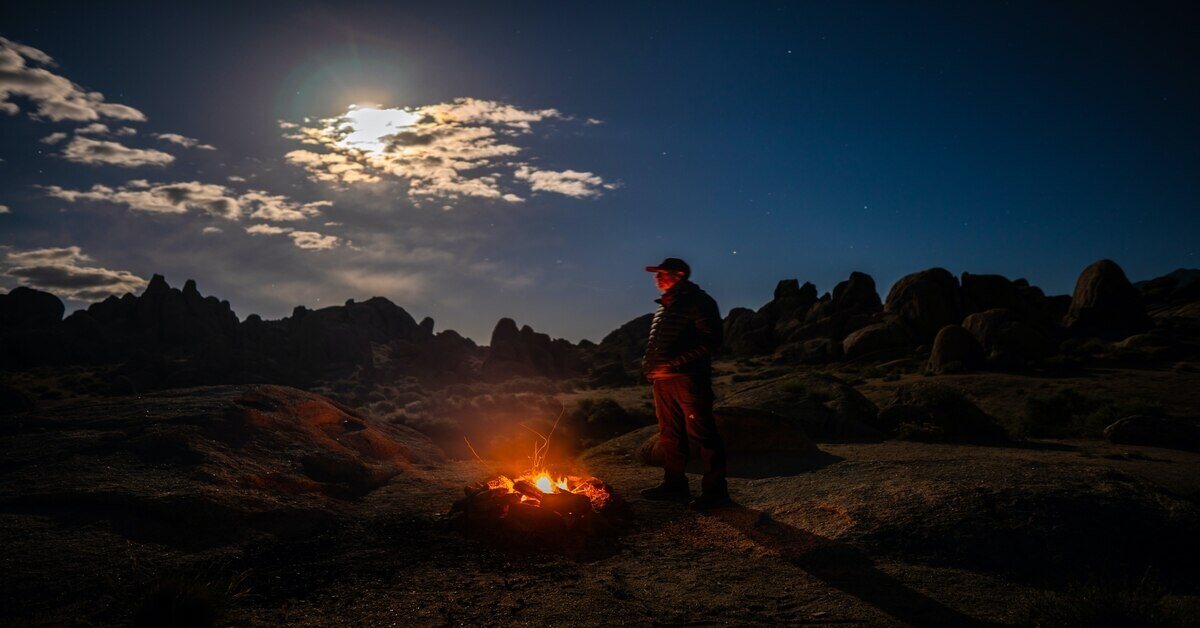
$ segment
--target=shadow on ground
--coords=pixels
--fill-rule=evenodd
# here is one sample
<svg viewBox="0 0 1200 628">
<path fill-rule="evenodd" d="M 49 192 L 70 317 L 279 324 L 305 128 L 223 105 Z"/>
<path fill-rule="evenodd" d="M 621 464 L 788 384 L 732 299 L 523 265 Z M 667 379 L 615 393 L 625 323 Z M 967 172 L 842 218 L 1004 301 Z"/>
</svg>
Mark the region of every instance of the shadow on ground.
<svg viewBox="0 0 1200 628">
<path fill-rule="evenodd" d="M 714 511 L 712 515 L 736 529 L 756 544 L 776 552 L 788 562 L 802 569 L 826 584 L 855 597 L 900 621 L 920 626 L 990 626 L 995 624 L 980 621 L 959 612 L 913 589 L 878 569 L 870 557 L 858 549 L 775 520 L 762 511 L 737 505 Z"/>
</svg>

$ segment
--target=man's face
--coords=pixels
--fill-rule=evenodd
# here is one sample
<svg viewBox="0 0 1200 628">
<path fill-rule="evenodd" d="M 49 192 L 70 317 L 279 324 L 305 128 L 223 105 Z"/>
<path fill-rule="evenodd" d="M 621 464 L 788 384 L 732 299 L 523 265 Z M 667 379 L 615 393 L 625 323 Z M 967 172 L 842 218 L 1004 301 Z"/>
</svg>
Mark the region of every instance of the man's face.
<svg viewBox="0 0 1200 628">
<path fill-rule="evenodd" d="M 660 270 L 655 272 L 655 279 L 658 289 L 662 292 L 666 292 L 683 278 L 683 273 L 674 271 L 666 271 Z"/>
</svg>

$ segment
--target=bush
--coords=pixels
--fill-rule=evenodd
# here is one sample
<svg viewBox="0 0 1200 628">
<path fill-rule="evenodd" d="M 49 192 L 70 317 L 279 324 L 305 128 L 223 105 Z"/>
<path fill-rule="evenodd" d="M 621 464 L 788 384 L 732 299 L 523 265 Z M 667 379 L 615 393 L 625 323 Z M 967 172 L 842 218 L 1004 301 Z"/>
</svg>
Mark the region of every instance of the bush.
<svg viewBox="0 0 1200 628">
<path fill-rule="evenodd" d="M 828 390 L 821 390 L 813 389 L 806 385 L 804 381 L 800 379 L 792 379 L 780 385 L 780 390 L 784 392 L 809 399 L 820 403 L 824 403 L 833 399 L 833 395 Z"/>
<path fill-rule="evenodd" d="M 886 375 L 882 370 L 877 367 L 872 365 L 864 366 L 860 371 L 859 374 L 863 379 L 877 379 L 882 378 Z"/>
<path fill-rule="evenodd" d="M 1045 394 L 1035 395 L 1026 399 L 1023 414 L 1012 421 L 1011 430 L 1016 436 L 1042 438 L 1101 437 L 1105 427 L 1120 419 L 1135 415 L 1164 416 L 1165 412 L 1161 404 L 1155 401 L 1143 399 L 1122 399 L 1114 400 L 1091 398 L 1070 389 L 1064 389 Z"/>
<path fill-rule="evenodd" d="M 577 426 L 579 434 L 586 444 L 597 441 L 603 441 L 655 422 L 654 417 L 628 411 L 612 398 L 599 398 L 597 399 L 581 399 L 571 415 L 571 423 Z"/>
<path fill-rule="evenodd" d="M 144 594 L 136 604 L 131 624 L 135 626 L 155 626 L 204 627 L 222 625 L 230 608 L 248 592 L 242 585 L 245 573 L 231 577 L 222 575 L 209 568 L 202 568 L 191 574 L 181 572 L 169 574 L 150 583 L 144 588 Z"/>
</svg>

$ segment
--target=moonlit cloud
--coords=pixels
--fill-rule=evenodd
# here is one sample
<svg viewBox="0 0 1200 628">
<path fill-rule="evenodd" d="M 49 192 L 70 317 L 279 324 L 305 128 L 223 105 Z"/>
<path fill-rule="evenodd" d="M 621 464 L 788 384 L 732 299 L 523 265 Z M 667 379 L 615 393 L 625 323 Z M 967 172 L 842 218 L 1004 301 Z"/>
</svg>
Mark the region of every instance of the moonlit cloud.
<svg viewBox="0 0 1200 628">
<path fill-rule="evenodd" d="M 144 121 L 147 117 L 143 113 L 129 106 L 107 102 L 101 93 L 87 90 L 64 77 L 45 68 L 54 66 L 54 60 L 41 50 L 0 37 L 0 111 L 16 116 L 22 109 L 11 98 L 15 96 L 27 99 L 34 109 L 29 112 L 30 117 L 55 121 L 93 121 L 103 118 L 137 121 Z"/>
<path fill-rule="evenodd" d="M 146 280 L 128 271 L 109 269 L 92 265 L 94 261 L 77 246 L 6 252 L 3 264 L 3 273 L 18 280 L 24 285 L 52 292 L 63 297 L 80 300 L 99 300 L 111 295 L 119 295 L 140 290 L 148 284 Z"/>
<path fill-rule="evenodd" d="M 275 235 L 286 234 L 291 238 L 295 246 L 302 249 L 317 250 L 324 250 L 333 248 L 344 242 L 335 236 L 321 234 L 316 232 L 295 230 L 289 227 L 282 227 L 266 224 L 256 224 L 245 228 L 246 232 L 253 235 Z"/>
<path fill-rule="evenodd" d="M 6 214 L 11 213 L 10 209 L 8 206 L 4 205 L 0 205 L 0 214 Z"/>
<path fill-rule="evenodd" d="M 144 180 L 134 180 L 116 188 L 96 184 L 88 191 L 77 191 L 64 189 L 58 186 L 49 186 L 43 189 L 49 196 L 70 202 L 82 200 L 124 205 L 133 210 L 153 213 L 182 214 L 191 211 L 198 211 L 233 220 L 241 216 L 242 208 L 236 196 L 231 195 L 231 191 L 224 186 L 193 181 L 162 184 L 151 184 Z"/>
<path fill-rule="evenodd" d="M 245 229 L 248 234 L 259 235 L 283 234 L 292 231 L 292 228 L 273 226 L 275 225 L 263 224 L 257 224 L 249 226 Z"/>
<path fill-rule="evenodd" d="M 224 231 L 220 227 L 208 226 L 203 228 L 202 233 L 207 235 L 208 234 L 214 234 L 221 233 Z"/>
<path fill-rule="evenodd" d="M 246 214 L 255 219 L 279 221 L 296 221 L 318 216 L 323 208 L 333 206 L 331 201 L 296 202 L 282 195 L 273 195 L 260 190 L 250 190 L 241 194 L 226 186 L 195 181 L 152 184 L 143 179 L 136 179 L 115 188 L 103 185 L 95 185 L 87 191 L 65 189 L 58 186 L 48 186 L 43 189 L 48 196 L 71 202 L 81 201 L 106 202 L 125 206 L 132 210 L 156 213 L 179 214 L 196 211 L 236 221 Z"/>
<path fill-rule="evenodd" d="M 571 120 L 555 109 L 528 110 L 493 101 L 462 98 L 449 102 L 410 108 L 352 107 L 346 114 L 303 124 L 280 122 L 286 137 L 315 148 L 293 150 L 285 155 L 286 160 L 305 169 L 312 180 L 348 185 L 394 180 L 406 183 L 410 197 L 448 200 L 478 198 L 517 203 L 525 199 L 508 187 L 513 180 L 530 183 L 530 190 L 557 192 L 580 198 L 597 196 L 608 187 L 599 175 L 568 170 L 541 176 L 536 180 L 516 177 L 517 165 L 510 160 L 527 149 L 514 143 L 519 138 L 531 135 L 535 124 L 554 119 Z"/>
<path fill-rule="evenodd" d="M 74 130 L 77 135 L 84 135 L 88 134 L 95 135 L 106 135 L 110 133 L 110 129 L 107 125 L 100 123 L 92 123 Z"/>
<path fill-rule="evenodd" d="M 601 189 L 614 189 L 616 184 L 607 184 L 598 176 L 590 172 L 538 170 L 523 164 L 514 173 L 515 178 L 529 182 L 531 190 L 537 192 L 552 192 L 578 198 L 599 196 Z"/>
<path fill-rule="evenodd" d="M 113 165 L 121 167 L 164 166 L 173 162 L 176 158 L 168 153 L 151 149 L 140 149 L 127 147 L 117 142 L 104 140 L 96 140 L 76 135 L 62 151 L 61 156 L 69 161 L 91 165 Z"/>
<path fill-rule="evenodd" d="M 196 139 L 173 133 L 154 133 L 153 137 L 188 148 L 194 148 L 204 150 L 215 150 L 214 146 L 202 143 Z"/>
<path fill-rule="evenodd" d="M 41 139 L 40 142 L 44 144 L 51 145 L 57 144 L 68 137 L 68 134 L 63 132 L 55 132 Z"/>
<path fill-rule="evenodd" d="M 332 201 L 316 201 L 303 204 L 291 201 L 287 197 L 280 195 L 272 195 L 262 191 L 252 190 L 239 197 L 240 202 L 257 206 L 249 216 L 254 219 L 277 221 L 297 221 L 320 215 L 321 208 L 332 206 Z"/>
<path fill-rule="evenodd" d="M 340 241 L 338 237 L 307 231 L 293 231 L 288 234 L 292 239 L 295 245 L 302 249 L 314 249 L 319 250 L 330 249 L 338 245 Z"/>
</svg>

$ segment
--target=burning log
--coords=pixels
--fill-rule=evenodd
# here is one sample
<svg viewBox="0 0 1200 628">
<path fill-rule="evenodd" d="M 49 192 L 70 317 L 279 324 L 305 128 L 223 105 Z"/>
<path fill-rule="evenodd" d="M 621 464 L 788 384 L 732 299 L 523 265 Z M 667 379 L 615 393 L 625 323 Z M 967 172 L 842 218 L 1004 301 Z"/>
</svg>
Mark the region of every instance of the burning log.
<svg viewBox="0 0 1200 628">
<path fill-rule="evenodd" d="M 454 504 L 448 517 L 466 532 L 499 538 L 504 544 L 548 548 L 570 548 L 583 549 L 599 540 L 612 537 L 622 526 L 629 514 L 628 506 L 610 487 L 599 479 L 570 476 L 552 479 L 548 473 L 527 474 L 515 479 L 502 476 L 485 483 L 464 487 L 465 496 Z"/>
<path fill-rule="evenodd" d="M 454 504 L 448 517 L 466 531 L 500 537 L 505 543 L 538 547 L 576 548 L 585 551 L 597 545 L 591 541 L 612 536 L 630 515 L 627 503 L 615 494 L 611 487 L 595 477 L 552 476 L 543 464 L 550 437 L 538 434 L 543 441 L 535 446 L 532 470 L 514 479 L 501 475 L 485 483 L 477 483 L 464 487 L 464 497 Z"/>
<path fill-rule="evenodd" d="M 513 490 L 529 498 L 540 501 L 548 495 L 526 479 L 519 479 L 513 482 Z"/>
</svg>

